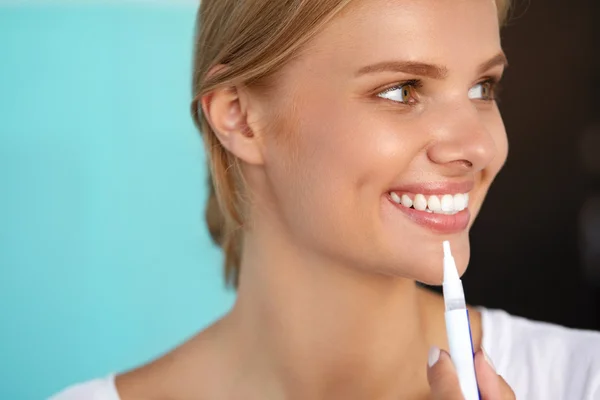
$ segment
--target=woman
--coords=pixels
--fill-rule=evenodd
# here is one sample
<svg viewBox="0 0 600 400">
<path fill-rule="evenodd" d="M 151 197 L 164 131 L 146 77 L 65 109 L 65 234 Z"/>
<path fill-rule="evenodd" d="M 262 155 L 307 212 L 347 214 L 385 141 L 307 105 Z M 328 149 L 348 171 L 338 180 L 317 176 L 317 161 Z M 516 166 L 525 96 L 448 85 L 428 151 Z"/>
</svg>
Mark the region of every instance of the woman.
<svg viewBox="0 0 600 400">
<path fill-rule="evenodd" d="M 493 95 L 506 65 L 498 31 L 509 8 L 505 0 L 347 0 L 260 1 L 204 0 L 201 5 L 195 62 L 193 111 L 205 138 L 214 188 L 207 212 L 210 231 L 225 251 L 227 280 L 237 287 L 238 297 L 231 313 L 180 347 L 148 365 L 120 375 L 75 386 L 61 393 L 54 399 L 247 399 L 461 399 L 460 388 L 447 349 L 443 300 L 415 283 L 441 284 L 442 240 L 450 241 L 461 274 L 469 262 L 469 230 L 491 183 L 507 157 L 506 133 Z M 517 319 L 497 310 L 471 309 L 477 378 L 483 399 L 600 399 L 600 335 Z"/>
</svg>

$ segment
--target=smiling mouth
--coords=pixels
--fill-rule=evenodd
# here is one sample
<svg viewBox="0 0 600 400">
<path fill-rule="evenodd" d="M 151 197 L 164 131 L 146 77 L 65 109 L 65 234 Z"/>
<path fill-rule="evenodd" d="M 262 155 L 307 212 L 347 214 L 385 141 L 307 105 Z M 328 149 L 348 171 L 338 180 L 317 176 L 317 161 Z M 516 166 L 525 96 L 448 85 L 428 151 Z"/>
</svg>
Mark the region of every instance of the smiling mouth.
<svg viewBox="0 0 600 400">
<path fill-rule="evenodd" d="M 455 215 L 468 208 L 469 202 L 469 193 L 427 195 L 421 194 L 405 193 L 392 191 L 388 194 L 391 201 L 406 208 L 433 214 L 450 215 Z"/>
</svg>

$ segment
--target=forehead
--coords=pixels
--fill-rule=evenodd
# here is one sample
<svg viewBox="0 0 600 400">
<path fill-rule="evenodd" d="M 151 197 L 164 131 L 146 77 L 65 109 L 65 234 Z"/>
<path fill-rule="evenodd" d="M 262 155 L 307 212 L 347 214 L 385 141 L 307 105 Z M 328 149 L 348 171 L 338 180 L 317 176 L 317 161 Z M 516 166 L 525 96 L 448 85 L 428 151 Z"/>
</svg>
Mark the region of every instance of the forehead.
<svg viewBox="0 0 600 400">
<path fill-rule="evenodd" d="M 451 70 L 455 68 L 467 68 L 471 65 L 477 65 L 499 52 L 501 48 L 497 12 L 494 0 L 355 0 L 307 45 L 302 58 L 309 63 L 313 63 L 320 68 L 334 68 L 338 71 L 374 62 L 398 59 L 409 61 L 428 62 L 445 65 Z"/>
</svg>

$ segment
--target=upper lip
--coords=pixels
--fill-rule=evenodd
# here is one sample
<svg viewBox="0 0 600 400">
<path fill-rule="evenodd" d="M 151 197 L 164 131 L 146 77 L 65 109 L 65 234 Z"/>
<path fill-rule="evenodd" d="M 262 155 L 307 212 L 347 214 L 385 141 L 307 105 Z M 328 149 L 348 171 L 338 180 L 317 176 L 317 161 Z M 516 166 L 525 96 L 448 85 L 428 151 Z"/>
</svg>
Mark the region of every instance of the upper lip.
<svg viewBox="0 0 600 400">
<path fill-rule="evenodd" d="M 395 186 L 388 191 L 391 192 L 401 192 L 426 195 L 449 194 L 468 193 L 474 188 L 474 181 L 452 182 L 437 181 L 435 182 L 426 182 L 406 184 Z"/>
</svg>

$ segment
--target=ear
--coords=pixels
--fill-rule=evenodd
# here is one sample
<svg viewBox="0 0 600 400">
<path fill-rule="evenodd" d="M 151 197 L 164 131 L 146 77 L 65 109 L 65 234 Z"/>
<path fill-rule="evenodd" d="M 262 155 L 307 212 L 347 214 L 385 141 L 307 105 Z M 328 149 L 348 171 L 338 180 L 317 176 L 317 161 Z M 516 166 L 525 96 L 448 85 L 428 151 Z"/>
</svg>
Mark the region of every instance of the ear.
<svg viewBox="0 0 600 400">
<path fill-rule="evenodd" d="M 249 97 L 247 92 L 244 87 L 231 86 L 233 87 L 220 88 L 208 94 L 204 95 L 201 99 L 201 103 L 204 114 L 221 144 L 230 152 L 235 156 L 246 163 L 255 165 L 263 163 L 263 154 L 261 150 L 259 137 L 253 132 L 248 122 L 248 115 Z"/>
</svg>

